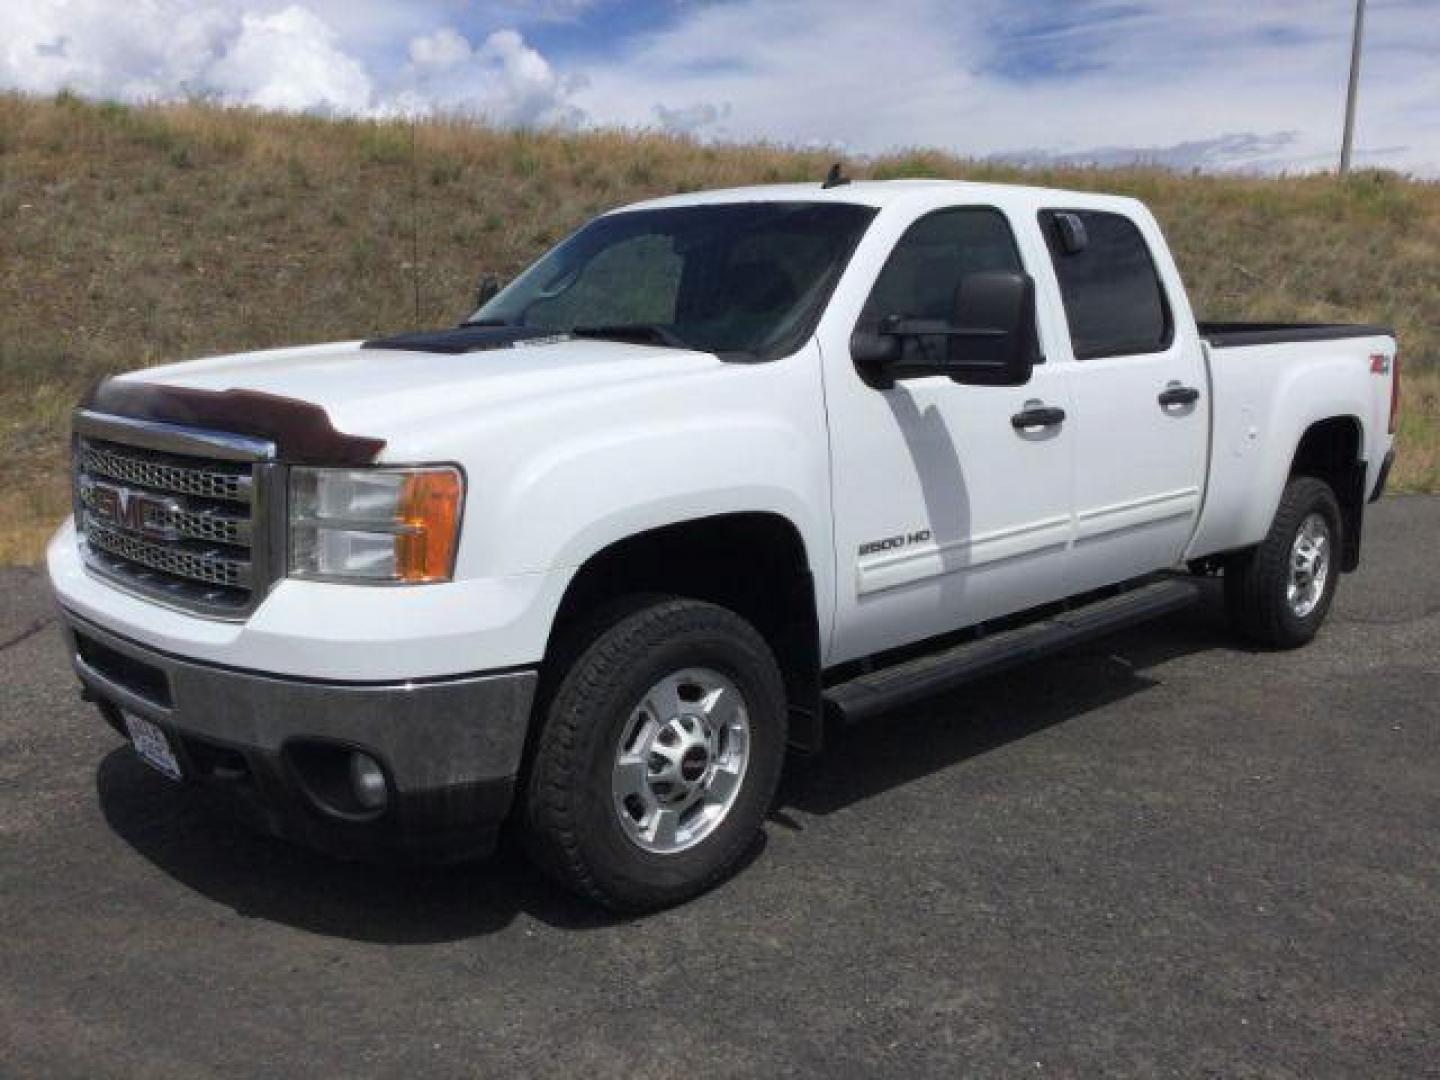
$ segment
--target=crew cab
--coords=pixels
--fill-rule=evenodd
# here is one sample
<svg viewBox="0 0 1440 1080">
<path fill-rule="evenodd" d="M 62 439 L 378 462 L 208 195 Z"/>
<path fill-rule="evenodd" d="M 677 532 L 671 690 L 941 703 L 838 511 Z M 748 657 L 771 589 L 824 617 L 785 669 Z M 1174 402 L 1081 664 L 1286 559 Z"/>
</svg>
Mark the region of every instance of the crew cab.
<svg viewBox="0 0 1440 1080">
<path fill-rule="evenodd" d="M 834 176 L 823 185 L 765 186 L 657 199 L 605 213 L 570 236 L 452 329 L 199 360 L 118 375 L 99 384 L 74 413 L 75 512 L 48 547 L 48 569 L 83 692 L 147 761 L 172 779 L 209 792 L 269 831 L 348 857 L 460 858 L 488 853 L 505 823 L 521 830 L 537 862 L 564 885 L 617 910 L 649 909 L 688 899 L 730 873 L 764 824 L 789 748 L 819 751 L 827 723 L 871 717 L 1001 668 L 1194 602 L 1200 574 L 1219 574 L 1236 629 L 1266 647 L 1299 647 L 1320 629 L 1342 573 L 1358 565 L 1366 503 L 1380 496 L 1393 453 L 1398 365 L 1392 333 L 1366 326 L 1199 323 L 1155 218 L 1134 199 L 1068 191 L 939 181 L 851 182 Z"/>
</svg>

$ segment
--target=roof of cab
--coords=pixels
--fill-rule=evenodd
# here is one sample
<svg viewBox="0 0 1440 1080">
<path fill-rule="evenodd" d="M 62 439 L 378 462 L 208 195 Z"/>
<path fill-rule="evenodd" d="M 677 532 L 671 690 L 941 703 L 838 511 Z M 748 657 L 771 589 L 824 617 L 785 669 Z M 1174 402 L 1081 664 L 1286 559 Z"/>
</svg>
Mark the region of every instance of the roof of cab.
<svg viewBox="0 0 1440 1080">
<path fill-rule="evenodd" d="M 661 197 L 616 208 L 625 211 L 737 202 L 830 202 L 860 204 L 880 208 L 897 203 L 913 201 L 931 201 L 939 196 L 958 202 L 1002 203 L 1014 205 L 1060 207 L 1137 206 L 1136 200 L 1119 196 L 1019 185 L 971 182 L 936 179 L 898 179 L 878 181 L 857 181 L 825 189 L 819 182 L 763 185 L 693 192 Z"/>
</svg>

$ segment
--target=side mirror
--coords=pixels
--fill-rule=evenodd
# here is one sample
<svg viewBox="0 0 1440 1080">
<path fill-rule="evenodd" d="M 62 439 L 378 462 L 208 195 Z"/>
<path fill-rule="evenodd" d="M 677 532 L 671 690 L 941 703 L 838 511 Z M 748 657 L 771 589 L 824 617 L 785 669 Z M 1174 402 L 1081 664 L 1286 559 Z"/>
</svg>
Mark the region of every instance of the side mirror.
<svg viewBox="0 0 1440 1080">
<path fill-rule="evenodd" d="M 486 274 L 480 281 L 477 288 L 475 302 L 476 311 L 495 297 L 501 290 L 501 284 L 497 276 Z"/>
<path fill-rule="evenodd" d="M 1074 255 L 1083 252 L 1088 246 L 1088 235 L 1084 221 L 1079 215 L 1067 212 L 1058 212 L 1053 215 L 1051 219 L 1061 250 L 1067 255 Z"/>
<path fill-rule="evenodd" d="M 943 375 L 962 385 L 1015 386 L 1028 384 L 1039 353 L 1035 322 L 1036 308 L 1034 280 L 1024 273 L 986 272 L 963 277 L 956 291 L 949 320 L 887 316 L 872 329 L 857 329 L 850 340 L 852 358 L 865 382 L 878 389 L 890 389 L 898 379 Z"/>
<path fill-rule="evenodd" d="M 888 330 L 893 321 L 886 318 L 876 330 L 857 330 L 851 335 L 850 348 L 853 361 L 864 372 L 873 372 L 877 374 L 900 360 L 902 352 L 902 338 Z"/>
<path fill-rule="evenodd" d="M 947 353 L 947 374 L 957 383 L 994 386 L 1019 386 L 1029 382 L 1039 353 L 1036 329 L 1036 305 L 1034 281 L 1027 273 L 987 272 L 969 275 L 961 280 L 955 296 Z"/>
</svg>

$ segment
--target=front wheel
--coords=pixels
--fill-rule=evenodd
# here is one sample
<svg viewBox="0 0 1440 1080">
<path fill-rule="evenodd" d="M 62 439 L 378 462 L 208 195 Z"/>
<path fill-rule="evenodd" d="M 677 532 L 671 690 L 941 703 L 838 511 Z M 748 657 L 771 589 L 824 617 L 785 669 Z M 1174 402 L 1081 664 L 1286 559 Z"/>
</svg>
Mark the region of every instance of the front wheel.
<svg viewBox="0 0 1440 1080">
<path fill-rule="evenodd" d="M 1231 558 L 1224 569 L 1225 600 L 1231 623 L 1244 635 L 1261 644 L 1277 648 L 1295 648 L 1311 641 L 1328 614 L 1338 583 L 1343 523 L 1340 508 L 1330 485 L 1313 477 L 1297 476 L 1288 482 L 1269 532 L 1256 548 Z"/>
<path fill-rule="evenodd" d="M 527 788 L 526 815 L 531 852 L 539 865 L 562 884 L 614 910 L 653 910 L 688 899 L 717 883 L 737 865 L 760 828 L 778 783 L 786 742 L 786 700 L 780 673 L 767 643 L 744 619 L 716 605 L 686 599 L 664 599 L 635 609 L 596 633 L 564 674 L 545 714 Z"/>
</svg>

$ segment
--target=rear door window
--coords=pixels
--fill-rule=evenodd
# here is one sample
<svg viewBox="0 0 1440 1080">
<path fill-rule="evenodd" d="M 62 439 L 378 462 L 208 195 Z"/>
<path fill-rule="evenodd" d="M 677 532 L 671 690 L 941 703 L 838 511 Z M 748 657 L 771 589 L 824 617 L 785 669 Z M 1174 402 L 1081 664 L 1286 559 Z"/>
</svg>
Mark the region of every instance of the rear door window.
<svg viewBox="0 0 1440 1080">
<path fill-rule="evenodd" d="M 1042 211 L 1039 217 L 1060 286 L 1076 359 L 1154 353 L 1166 350 L 1173 340 L 1173 325 L 1169 305 L 1149 248 L 1134 221 L 1120 214 L 1092 211 Z M 1080 219 L 1088 240 L 1081 251 L 1066 251 L 1057 220 L 1062 214 Z"/>
</svg>

